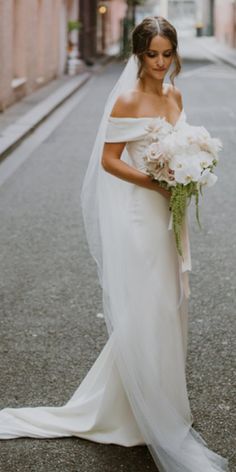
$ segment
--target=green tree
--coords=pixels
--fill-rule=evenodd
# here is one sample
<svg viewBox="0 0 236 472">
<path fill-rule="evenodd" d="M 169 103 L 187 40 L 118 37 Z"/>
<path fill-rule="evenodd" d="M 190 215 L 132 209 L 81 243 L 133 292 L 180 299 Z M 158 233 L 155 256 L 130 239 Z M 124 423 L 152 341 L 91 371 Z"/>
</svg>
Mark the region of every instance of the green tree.
<svg viewBox="0 0 236 472">
<path fill-rule="evenodd" d="M 79 31 L 82 27 L 82 23 L 79 21 L 73 20 L 69 20 L 67 24 L 67 35 L 68 49 L 70 50 L 73 46 L 73 44 L 71 38 L 71 33 L 76 30 L 77 31 Z"/>
</svg>

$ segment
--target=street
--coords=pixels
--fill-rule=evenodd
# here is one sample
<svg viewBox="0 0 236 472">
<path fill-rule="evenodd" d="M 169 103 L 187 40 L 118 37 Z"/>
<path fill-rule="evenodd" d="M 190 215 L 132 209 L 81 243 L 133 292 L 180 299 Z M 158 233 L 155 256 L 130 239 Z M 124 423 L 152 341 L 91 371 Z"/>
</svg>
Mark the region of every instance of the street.
<svg viewBox="0 0 236 472">
<path fill-rule="evenodd" d="M 53 114 L 0 165 L 0 231 L 1 249 L 0 296 L 0 360 L 1 366 L 0 389 L 0 407 L 38 406 L 42 405 L 57 406 L 65 404 L 81 382 L 106 342 L 107 334 L 104 319 L 95 315 L 102 312 L 101 295 L 94 262 L 88 252 L 80 205 L 81 186 L 105 100 L 122 69 L 121 63 L 112 63 L 98 74 Z M 234 329 L 236 306 L 236 276 L 235 265 L 236 243 L 235 197 L 236 179 L 236 107 L 235 92 L 236 70 L 228 65 L 210 59 L 193 57 L 185 61 L 182 74 L 175 83 L 182 91 L 184 107 L 189 123 L 204 126 L 215 136 L 222 139 L 224 147 L 217 170 L 218 182 L 212 189 L 206 190 L 200 205 L 201 231 L 196 224 L 193 204 L 190 213 L 191 251 L 192 255 L 191 294 L 189 309 L 189 337 L 187 367 L 188 387 L 195 429 L 201 433 L 210 448 L 231 460 L 231 468 L 235 464 L 233 436 L 234 417 L 233 358 Z M 23 438 L 0 442 L 0 472 L 156 472 L 156 467 L 147 448 L 142 446 L 130 448 L 95 443 L 76 438 L 41 440 Z"/>
</svg>

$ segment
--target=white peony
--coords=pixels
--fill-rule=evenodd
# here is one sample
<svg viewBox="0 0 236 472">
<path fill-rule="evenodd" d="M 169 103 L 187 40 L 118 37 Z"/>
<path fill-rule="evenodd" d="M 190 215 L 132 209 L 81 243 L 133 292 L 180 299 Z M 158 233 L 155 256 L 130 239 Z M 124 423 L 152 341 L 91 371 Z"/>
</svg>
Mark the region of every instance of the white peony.
<svg viewBox="0 0 236 472">
<path fill-rule="evenodd" d="M 200 150 L 205 151 L 211 153 L 216 159 L 218 153 L 222 148 L 222 143 L 220 139 L 218 138 L 212 138 L 209 132 L 202 126 L 194 126 L 188 125 L 186 132 L 188 135 L 188 139 L 189 143 L 194 143 L 198 145 L 200 149 Z"/>
<path fill-rule="evenodd" d="M 199 145 L 201 149 L 207 151 L 212 154 L 217 161 L 218 161 L 218 153 L 222 148 L 222 142 L 217 138 L 212 138 L 205 142 L 199 144 Z"/>
</svg>

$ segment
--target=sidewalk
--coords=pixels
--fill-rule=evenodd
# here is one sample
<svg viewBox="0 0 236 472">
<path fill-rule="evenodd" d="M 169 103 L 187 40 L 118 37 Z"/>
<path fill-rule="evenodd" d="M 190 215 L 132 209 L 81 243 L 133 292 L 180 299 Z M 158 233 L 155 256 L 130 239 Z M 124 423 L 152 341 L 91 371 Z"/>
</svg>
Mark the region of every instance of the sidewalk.
<svg viewBox="0 0 236 472">
<path fill-rule="evenodd" d="M 20 101 L 15 103 L 0 114 L 0 161 L 4 159 L 14 148 L 57 108 L 89 80 L 94 74 L 99 73 L 102 69 L 112 58 L 112 56 L 108 56 L 95 62 L 94 66 L 88 67 L 82 72 L 74 76 L 63 75 L 63 76 L 50 82 L 32 94 L 27 96 Z"/>
</svg>

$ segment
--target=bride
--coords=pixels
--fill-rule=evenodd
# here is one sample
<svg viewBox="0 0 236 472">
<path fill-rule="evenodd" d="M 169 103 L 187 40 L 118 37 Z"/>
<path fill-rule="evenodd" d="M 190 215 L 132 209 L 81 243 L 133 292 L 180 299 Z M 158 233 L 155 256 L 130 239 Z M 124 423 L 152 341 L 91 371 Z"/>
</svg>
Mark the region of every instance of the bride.
<svg viewBox="0 0 236 472">
<path fill-rule="evenodd" d="M 188 272 L 191 268 L 187 223 L 186 219 L 183 231 L 183 259 L 177 254 L 173 234 L 169 227 L 170 214 L 169 207 L 170 193 L 162 188 L 145 173 L 143 157 L 146 146 L 150 143 L 154 129 L 160 140 L 163 132 L 168 133 L 184 126 L 186 119 L 180 91 L 174 86 L 174 79 L 181 69 L 176 30 L 165 18 L 156 16 L 146 18 L 134 29 L 132 37 L 133 52 L 121 76 L 108 99 L 84 180 L 81 197 L 84 220 L 90 251 L 97 264 L 99 280 L 103 290 L 103 307 L 109 338 L 98 358 L 70 400 L 61 407 L 5 408 L 0 413 L 0 440 L 25 436 L 39 438 L 75 436 L 103 443 L 111 443 L 126 446 L 147 445 L 159 470 L 167 472 L 218 472 L 228 470 L 228 461 L 209 449 L 205 441 L 192 427 L 192 417 L 187 393 L 185 371 L 187 344 L 187 324 Z M 164 82 L 165 76 L 172 67 L 171 84 Z"/>
</svg>

